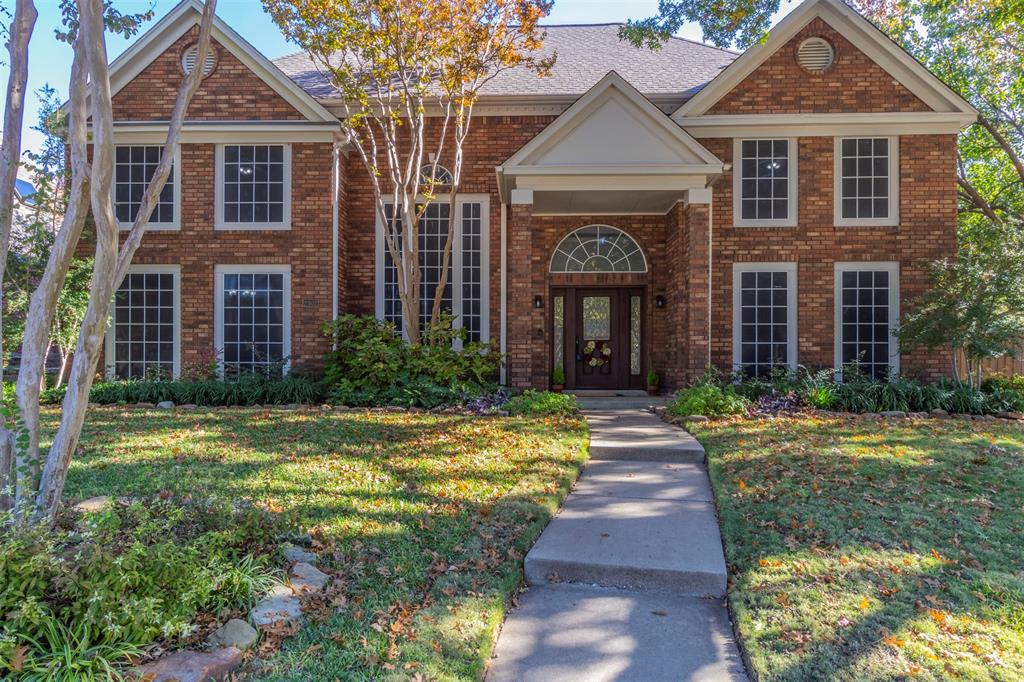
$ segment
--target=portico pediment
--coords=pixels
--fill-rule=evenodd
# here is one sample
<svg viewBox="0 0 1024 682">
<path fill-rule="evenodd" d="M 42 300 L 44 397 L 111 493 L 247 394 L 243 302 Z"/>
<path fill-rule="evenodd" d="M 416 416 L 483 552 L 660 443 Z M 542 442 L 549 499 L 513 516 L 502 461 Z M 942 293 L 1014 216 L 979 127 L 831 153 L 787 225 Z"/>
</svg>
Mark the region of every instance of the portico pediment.
<svg viewBox="0 0 1024 682">
<path fill-rule="evenodd" d="M 560 193 L 563 200 L 571 193 L 573 209 L 569 211 L 568 203 L 548 196 L 544 204 L 564 204 L 569 212 L 584 210 L 589 203 L 582 194 L 593 191 L 604 212 L 615 211 L 615 194 L 623 193 L 623 212 L 662 212 L 689 188 L 705 187 L 709 177 L 722 173 L 723 163 L 615 72 L 609 72 L 599 83 L 497 169 L 503 198 L 513 189 L 530 189 L 540 193 Z M 658 199 L 646 208 L 636 204 L 637 192 L 645 192 Z"/>
</svg>

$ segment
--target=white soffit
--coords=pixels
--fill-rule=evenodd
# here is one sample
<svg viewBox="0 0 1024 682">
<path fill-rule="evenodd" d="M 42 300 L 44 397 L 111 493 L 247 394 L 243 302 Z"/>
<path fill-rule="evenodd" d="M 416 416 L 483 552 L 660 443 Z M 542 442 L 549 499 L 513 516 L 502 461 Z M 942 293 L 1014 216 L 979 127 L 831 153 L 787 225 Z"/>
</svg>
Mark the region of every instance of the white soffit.
<svg viewBox="0 0 1024 682">
<path fill-rule="evenodd" d="M 605 167 L 628 173 L 631 167 L 649 169 L 653 167 L 707 167 L 708 172 L 721 171 L 721 162 L 613 70 L 554 121 L 511 157 L 502 167 L 505 173 L 510 175 L 560 169 L 571 174 L 573 168 L 586 167 L 593 169 Z"/>
<path fill-rule="evenodd" d="M 689 118 L 701 116 L 814 19 L 820 17 L 936 112 L 978 115 L 973 106 L 956 93 L 869 21 L 840 0 L 806 0 L 770 31 L 765 41 L 748 49 L 705 87 L 676 111 L 671 117 L 680 122 Z"/>
<path fill-rule="evenodd" d="M 112 93 L 116 93 L 130 82 L 185 33 L 200 22 L 203 6 L 200 0 L 183 0 L 157 22 L 110 64 L 110 77 Z M 338 123 L 338 119 L 290 79 L 276 66 L 222 20 L 215 16 L 211 32 L 212 37 L 222 48 L 227 50 L 286 100 L 310 121 Z"/>
</svg>

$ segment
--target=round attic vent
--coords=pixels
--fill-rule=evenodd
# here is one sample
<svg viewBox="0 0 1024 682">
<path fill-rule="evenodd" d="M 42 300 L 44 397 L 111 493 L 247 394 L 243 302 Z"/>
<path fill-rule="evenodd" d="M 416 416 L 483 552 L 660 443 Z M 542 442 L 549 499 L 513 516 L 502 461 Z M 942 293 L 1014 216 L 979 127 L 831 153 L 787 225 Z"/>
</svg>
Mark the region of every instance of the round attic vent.
<svg viewBox="0 0 1024 682">
<path fill-rule="evenodd" d="M 832 45 L 824 39 L 819 37 L 812 37 L 802 42 L 799 46 L 797 52 L 797 60 L 801 67 L 808 71 L 818 73 L 826 71 L 833 65 L 835 54 Z"/>
<path fill-rule="evenodd" d="M 198 45 L 193 44 L 182 53 L 181 64 L 183 70 L 186 74 L 190 74 L 196 63 L 198 52 Z M 203 76 L 206 77 L 212 72 L 216 64 L 216 55 L 212 44 L 205 58 L 203 70 Z"/>
</svg>

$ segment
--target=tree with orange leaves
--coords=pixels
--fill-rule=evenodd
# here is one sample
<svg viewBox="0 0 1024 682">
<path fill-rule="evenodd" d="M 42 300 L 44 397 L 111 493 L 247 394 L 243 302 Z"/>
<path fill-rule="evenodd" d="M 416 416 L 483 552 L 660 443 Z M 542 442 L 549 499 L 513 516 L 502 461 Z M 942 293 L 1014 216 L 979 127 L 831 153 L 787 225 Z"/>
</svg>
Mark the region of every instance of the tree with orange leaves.
<svg viewBox="0 0 1024 682">
<path fill-rule="evenodd" d="M 448 230 L 442 257 L 440 280 L 433 291 L 429 326 L 440 324 L 443 293 L 448 281 L 456 221 L 456 201 L 462 177 L 464 145 L 481 88 L 498 74 L 513 68 L 523 68 L 542 76 L 553 66 L 554 56 L 540 55 L 544 34 L 538 23 L 550 12 L 552 0 L 263 0 L 264 6 L 287 37 L 297 43 L 337 91 L 344 116 L 342 123 L 350 145 L 358 153 L 370 176 L 378 219 L 384 226 L 384 245 L 396 269 L 404 332 L 411 343 L 421 343 L 425 337 L 420 321 L 422 272 L 420 261 L 419 226 L 428 204 L 447 192 Z M 442 158 L 450 158 L 450 176 L 438 173 Z"/>
</svg>

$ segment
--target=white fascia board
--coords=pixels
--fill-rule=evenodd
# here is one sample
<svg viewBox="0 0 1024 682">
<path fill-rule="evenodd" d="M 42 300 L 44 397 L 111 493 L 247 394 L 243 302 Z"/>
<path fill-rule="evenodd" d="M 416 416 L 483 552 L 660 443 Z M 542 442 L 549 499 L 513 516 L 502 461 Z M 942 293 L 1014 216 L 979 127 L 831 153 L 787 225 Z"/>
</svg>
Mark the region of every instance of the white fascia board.
<svg viewBox="0 0 1024 682">
<path fill-rule="evenodd" d="M 197 121 L 183 123 L 179 143 L 192 144 L 238 142 L 298 143 L 305 142 L 334 142 L 339 138 L 340 125 L 337 121 L 333 123 L 290 121 Z M 168 122 L 119 122 L 114 125 L 114 139 L 117 144 L 161 144 L 166 140 Z"/>
<path fill-rule="evenodd" d="M 674 175 L 641 175 L 619 176 L 614 175 L 574 176 L 549 176 L 525 175 L 516 177 L 516 189 L 528 189 L 540 192 L 567 191 L 683 191 L 690 188 L 705 188 L 709 180 L 707 174 L 683 175 Z"/>
<path fill-rule="evenodd" d="M 503 166 L 502 170 L 506 176 L 610 176 L 618 177 L 627 176 L 669 176 L 723 173 L 723 164 L 718 162 L 706 164 L 656 164 L 588 165 L 582 164 L 578 165 L 524 166 Z"/>
<path fill-rule="evenodd" d="M 969 113 L 977 114 L 976 109 L 865 18 L 840 0 L 807 0 L 771 29 L 766 40 L 750 48 L 745 52 L 691 99 L 682 105 L 672 116 L 674 120 L 702 115 L 791 39 L 814 18 L 820 17 L 928 105 L 937 111 Z"/>
<path fill-rule="evenodd" d="M 717 138 L 770 136 L 791 137 L 874 135 L 954 134 L 976 121 L 976 114 L 959 112 L 880 112 L 876 113 L 847 113 L 825 114 L 802 113 L 790 114 L 749 114 L 682 117 L 676 121 L 696 139 Z"/>
<path fill-rule="evenodd" d="M 111 63 L 109 68 L 112 94 L 115 94 L 137 76 L 186 32 L 200 22 L 203 4 L 198 0 L 183 0 L 148 30 L 123 53 Z M 222 20 L 215 15 L 211 32 L 212 38 L 245 65 L 308 119 L 312 121 L 326 122 L 337 121 L 335 117 L 314 98 L 303 90 L 277 67 Z"/>
</svg>

